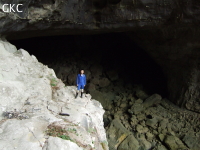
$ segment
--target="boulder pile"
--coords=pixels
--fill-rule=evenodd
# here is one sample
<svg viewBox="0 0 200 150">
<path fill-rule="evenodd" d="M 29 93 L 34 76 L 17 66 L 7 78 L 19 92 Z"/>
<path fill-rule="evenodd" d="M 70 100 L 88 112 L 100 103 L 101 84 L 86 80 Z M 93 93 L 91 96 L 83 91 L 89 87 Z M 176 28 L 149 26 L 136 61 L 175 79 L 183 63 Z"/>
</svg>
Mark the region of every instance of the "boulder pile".
<svg viewBox="0 0 200 150">
<path fill-rule="evenodd" d="M 145 91 L 137 90 L 132 93 L 123 93 L 117 97 L 119 98 L 113 102 L 110 109 L 105 112 L 104 116 L 104 120 L 106 127 L 107 132 L 107 136 L 110 150 L 127 150 L 129 149 L 138 150 L 142 149 L 147 150 L 151 149 L 156 150 L 178 150 L 176 149 L 185 150 L 200 150 L 200 145 L 198 141 L 200 141 L 200 114 L 186 110 L 181 109 L 174 105 L 166 99 L 162 99 L 161 95 L 155 94 L 149 96 L 145 99 L 145 94 L 138 97 L 138 93 L 142 93 Z"/>
</svg>

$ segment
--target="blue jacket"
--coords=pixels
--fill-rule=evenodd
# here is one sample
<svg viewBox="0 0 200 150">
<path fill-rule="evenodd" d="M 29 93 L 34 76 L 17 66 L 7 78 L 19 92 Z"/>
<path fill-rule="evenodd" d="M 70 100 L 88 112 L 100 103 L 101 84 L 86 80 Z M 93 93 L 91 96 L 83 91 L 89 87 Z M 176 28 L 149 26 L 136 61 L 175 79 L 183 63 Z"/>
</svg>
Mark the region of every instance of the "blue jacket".
<svg viewBox="0 0 200 150">
<path fill-rule="evenodd" d="M 86 85 L 86 78 L 85 74 L 82 74 L 82 77 L 79 73 L 77 76 L 76 82 L 78 82 L 76 83 L 82 85 Z"/>
</svg>

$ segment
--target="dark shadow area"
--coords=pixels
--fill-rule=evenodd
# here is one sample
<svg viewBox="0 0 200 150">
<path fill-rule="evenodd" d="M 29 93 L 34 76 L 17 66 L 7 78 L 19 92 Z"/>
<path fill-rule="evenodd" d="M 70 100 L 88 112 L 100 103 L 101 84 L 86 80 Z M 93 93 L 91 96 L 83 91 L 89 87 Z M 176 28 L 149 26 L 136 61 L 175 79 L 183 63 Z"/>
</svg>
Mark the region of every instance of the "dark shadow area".
<svg viewBox="0 0 200 150">
<path fill-rule="evenodd" d="M 27 39 L 9 41 L 13 44 L 18 48 L 22 48 L 26 50 L 31 54 L 35 55 L 39 61 L 47 65 L 48 63 L 53 61 L 61 56 L 67 59 L 73 55 L 76 59 L 83 58 L 87 61 L 93 61 L 102 65 L 105 70 L 114 69 L 118 70 L 120 78 L 123 78 L 126 83 L 137 84 L 143 85 L 144 89 L 150 94 L 157 93 L 162 95 L 162 97 L 168 97 L 167 86 L 167 80 L 164 75 L 160 66 L 156 64 L 152 58 L 142 49 L 123 33 L 108 33 L 110 34 L 90 35 L 72 35 L 60 36 L 38 37 Z"/>
</svg>

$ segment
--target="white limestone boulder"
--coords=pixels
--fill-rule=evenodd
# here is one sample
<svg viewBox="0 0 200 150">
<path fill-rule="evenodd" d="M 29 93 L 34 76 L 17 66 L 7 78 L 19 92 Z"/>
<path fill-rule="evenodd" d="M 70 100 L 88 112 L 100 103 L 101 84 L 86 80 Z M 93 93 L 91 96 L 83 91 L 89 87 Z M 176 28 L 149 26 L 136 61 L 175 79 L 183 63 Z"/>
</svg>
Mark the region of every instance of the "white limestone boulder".
<svg viewBox="0 0 200 150">
<path fill-rule="evenodd" d="M 65 87 L 61 80 L 58 80 L 53 70 L 38 62 L 35 56 L 30 56 L 29 53 L 22 49 L 18 50 L 13 45 L 6 41 L 0 40 L 0 149 L 5 150 L 11 150 L 15 149 L 20 150 L 24 149 L 35 150 L 49 150 L 54 149 L 65 150 L 77 150 L 85 149 L 102 150 L 108 149 L 108 147 L 105 130 L 103 124 L 103 118 L 104 110 L 98 101 L 91 99 L 91 94 L 84 95 L 84 98 L 75 98 L 76 87 L 74 86 Z M 59 134 L 53 129 L 59 128 L 60 130 Z M 55 135 L 51 132 L 55 131 Z"/>
</svg>

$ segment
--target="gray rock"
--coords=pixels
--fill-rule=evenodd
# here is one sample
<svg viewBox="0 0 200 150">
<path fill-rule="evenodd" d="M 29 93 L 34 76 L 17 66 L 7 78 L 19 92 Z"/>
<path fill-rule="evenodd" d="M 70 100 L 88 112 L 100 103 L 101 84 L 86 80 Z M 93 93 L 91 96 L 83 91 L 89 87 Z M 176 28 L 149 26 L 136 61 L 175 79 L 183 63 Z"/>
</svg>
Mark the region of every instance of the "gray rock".
<svg viewBox="0 0 200 150">
<path fill-rule="evenodd" d="M 93 97 L 94 99 L 98 99 L 99 103 L 100 101 L 102 105 L 105 109 L 109 109 L 107 108 L 112 104 L 112 100 L 114 100 L 115 96 L 115 94 L 111 92 L 106 93 L 95 90 L 96 91 L 91 91 L 90 93 Z"/>
<path fill-rule="evenodd" d="M 102 73 L 102 71 L 103 69 L 101 65 L 97 64 L 93 64 L 90 69 L 91 73 L 91 76 L 95 77 L 99 77 Z"/>
<path fill-rule="evenodd" d="M 146 107 L 144 106 L 143 101 L 142 99 L 137 99 L 133 105 L 132 106 L 130 111 L 129 109 L 129 112 L 134 114 L 138 114 L 143 111 L 144 111 Z"/>
<path fill-rule="evenodd" d="M 159 123 L 159 127 L 160 125 L 161 129 L 165 129 L 167 126 L 168 120 L 166 119 L 161 120 Z"/>
<path fill-rule="evenodd" d="M 144 110 L 143 104 L 136 103 L 131 107 L 131 111 L 135 114 L 137 114 Z"/>
<path fill-rule="evenodd" d="M 149 97 L 148 94 L 147 94 L 142 90 L 137 90 L 136 92 L 136 96 L 141 99 L 144 100 Z"/>
<path fill-rule="evenodd" d="M 161 96 L 157 94 L 153 94 L 153 95 L 146 99 L 143 104 L 145 108 L 147 108 L 155 104 L 159 104 L 162 98 Z"/>
<path fill-rule="evenodd" d="M 172 135 L 167 135 L 164 140 L 164 142 L 170 150 L 184 149 L 188 149 L 179 138 Z"/>
<path fill-rule="evenodd" d="M 156 146 L 153 150 L 166 150 L 168 149 L 164 146 L 160 144 Z"/>
<path fill-rule="evenodd" d="M 146 118 L 145 114 L 142 113 L 137 115 L 137 119 L 140 121 L 147 119 Z"/>
<path fill-rule="evenodd" d="M 130 135 L 131 135 L 131 131 L 130 133 L 123 125 L 119 119 L 114 119 L 111 123 L 108 130 L 107 131 L 107 137 L 109 145 L 110 150 L 117 150 L 119 145 Z"/>
<path fill-rule="evenodd" d="M 96 77 L 90 80 L 92 81 L 89 83 L 92 83 L 96 85 L 99 85 L 99 78 Z"/>
<path fill-rule="evenodd" d="M 164 134 L 159 134 L 158 136 L 161 142 L 162 141 L 163 143 L 165 136 Z"/>
<path fill-rule="evenodd" d="M 145 128 L 143 125 L 143 129 L 144 133 L 147 133 L 149 130 L 149 128 L 145 126 Z"/>
<path fill-rule="evenodd" d="M 141 149 L 148 150 L 150 149 L 152 145 L 151 144 L 151 143 L 147 141 L 144 134 L 137 133 L 136 135 L 138 135 L 136 137 L 140 144 L 141 148 Z"/>
<path fill-rule="evenodd" d="M 143 100 L 139 98 L 139 99 L 136 100 L 135 103 L 140 104 L 144 103 L 143 102 Z"/>
<path fill-rule="evenodd" d="M 151 140 L 155 137 L 154 136 L 152 133 L 148 132 L 146 133 L 146 137 L 148 141 L 153 141 Z"/>
<path fill-rule="evenodd" d="M 89 92 L 97 90 L 96 89 L 96 88 L 94 84 L 93 83 L 89 83 L 87 86 L 87 89 Z"/>
<path fill-rule="evenodd" d="M 99 80 L 99 86 L 102 87 L 107 87 L 110 83 L 110 82 L 107 78 L 103 78 Z"/>
<path fill-rule="evenodd" d="M 159 132 L 154 129 L 152 133 L 155 135 L 159 134 L 157 133 Z"/>
<path fill-rule="evenodd" d="M 118 79 L 119 78 L 118 75 L 117 71 L 113 70 L 110 70 L 106 72 L 106 73 L 111 81 L 114 81 Z"/>
<path fill-rule="evenodd" d="M 185 138 L 184 136 L 183 141 L 190 149 L 195 150 L 200 150 L 200 137 L 197 137 L 193 135 L 185 135 Z"/>
<path fill-rule="evenodd" d="M 51 137 L 51 135 L 48 139 L 47 146 L 46 145 L 46 150 L 57 150 L 55 149 L 60 150 L 65 150 L 63 149 L 70 150 L 82 150 L 82 148 L 80 147 L 75 143 L 68 140 L 64 140 L 60 138 L 56 137 Z"/>
<path fill-rule="evenodd" d="M 6 121 L 2 124 L 0 126 L 1 127 L 3 131 L 0 135 L 0 149 L 11 150 L 16 149 L 20 150 L 24 149 L 35 150 L 41 150 L 40 144 L 42 146 L 44 145 L 46 140 L 44 137 L 44 132 L 48 125 L 48 122 L 42 119 L 38 119 L 36 118 L 34 119 L 27 119 L 23 120 L 11 119 Z"/>
<path fill-rule="evenodd" d="M 119 146 L 117 150 L 140 150 L 140 146 L 138 141 L 133 135 L 129 135 Z"/>
<path fill-rule="evenodd" d="M 152 127 L 152 128 L 156 128 L 156 126 L 154 126 L 158 123 L 158 119 L 155 117 L 151 119 L 147 119 L 146 121 L 146 125 Z"/>
<path fill-rule="evenodd" d="M 144 127 L 146 127 L 145 120 L 143 120 L 139 121 L 140 124 Z"/>
<path fill-rule="evenodd" d="M 143 125 L 142 127 L 139 123 L 136 127 L 136 131 L 140 133 L 144 133 L 143 129 Z"/>
<path fill-rule="evenodd" d="M 128 106 L 127 105 L 126 103 L 122 103 L 120 106 L 120 108 L 124 108 Z"/>
<path fill-rule="evenodd" d="M 134 126 L 138 124 L 138 121 L 136 116 L 134 115 L 132 115 L 131 121 L 131 125 Z"/>
</svg>

